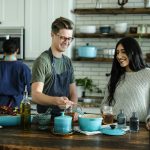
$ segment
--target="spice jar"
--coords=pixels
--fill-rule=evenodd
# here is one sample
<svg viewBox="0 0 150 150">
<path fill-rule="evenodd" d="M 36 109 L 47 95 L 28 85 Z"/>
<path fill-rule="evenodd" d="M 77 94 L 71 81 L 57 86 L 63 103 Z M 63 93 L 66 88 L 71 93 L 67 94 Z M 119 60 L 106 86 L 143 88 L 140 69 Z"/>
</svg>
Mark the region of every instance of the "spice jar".
<svg viewBox="0 0 150 150">
<path fill-rule="evenodd" d="M 146 33 L 146 25 L 142 24 L 139 24 L 138 27 L 137 33 L 142 34 Z"/>
<path fill-rule="evenodd" d="M 117 116 L 118 129 L 119 128 L 125 128 L 126 126 L 126 115 L 124 113 L 123 109 L 120 109 L 120 112 Z"/>
<path fill-rule="evenodd" d="M 138 132 L 139 130 L 139 120 L 138 116 L 136 112 L 134 112 L 133 111 L 132 116 L 130 119 L 130 131 L 133 132 Z"/>
</svg>

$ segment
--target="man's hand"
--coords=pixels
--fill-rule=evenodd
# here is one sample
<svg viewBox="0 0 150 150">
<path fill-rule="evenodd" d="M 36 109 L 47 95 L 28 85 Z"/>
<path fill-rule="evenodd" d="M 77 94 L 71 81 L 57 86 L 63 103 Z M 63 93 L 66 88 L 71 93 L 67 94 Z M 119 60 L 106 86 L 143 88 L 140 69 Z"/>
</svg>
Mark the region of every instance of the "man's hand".
<svg viewBox="0 0 150 150">
<path fill-rule="evenodd" d="M 57 100 L 57 105 L 62 109 L 66 109 L 73 105 L 75 103 L 71 101 L 66 97 L 58 97 Z"/>
</svg>

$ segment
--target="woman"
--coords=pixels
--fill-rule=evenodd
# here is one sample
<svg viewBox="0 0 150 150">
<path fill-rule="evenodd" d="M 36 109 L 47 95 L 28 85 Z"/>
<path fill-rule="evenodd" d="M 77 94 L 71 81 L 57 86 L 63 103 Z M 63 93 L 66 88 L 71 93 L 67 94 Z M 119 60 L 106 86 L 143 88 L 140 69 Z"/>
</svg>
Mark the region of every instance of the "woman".
<svg viewBox="0 0 150 150">
<path fill-rule="evenodd" d="M 132 114 L 132 112 L 137 112 L 139 117 L 140 121 L 146 121 L 147 128 L 150 129 L 150 76 L 150 68 L 148 68 L 142 57 L 142 52 L 140 47 L 137 41 L 134 39 L 130 37 L 125 37 L 118 42 L 115 49 L 115 53 L 111 71 L 110 76 L 110 78 L 103 103 L 113 106 L 113 110 L 115 114 L 118 114 L 120 109 L 123 109 L 127 116 L 128 121 Z"/>
<path fill-rule="evenodd" d="M 23 99 L 23 92 L 26 84 L 28 88 L 28 92 L 30 92 L 30 91 L 31 72 L 28 66 L 22 62 L 17 60 L 17 53 L 19 49 L 17 46 L 17 45 L 16 41 L 10 38 L 11 39 L 7 40 L 3 43 L 4 58 L 1 62 L 0 60 L 0 106 L 9 106 L 13 108 L 16 107 L 20 108 L 20 104 L 22 99 Z"/>
</svg>

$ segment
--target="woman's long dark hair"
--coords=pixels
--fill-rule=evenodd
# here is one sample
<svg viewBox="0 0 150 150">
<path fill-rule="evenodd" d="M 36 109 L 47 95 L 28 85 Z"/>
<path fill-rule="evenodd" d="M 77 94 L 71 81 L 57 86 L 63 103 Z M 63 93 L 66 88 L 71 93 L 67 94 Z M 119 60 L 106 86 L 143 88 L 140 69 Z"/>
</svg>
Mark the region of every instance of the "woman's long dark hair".
<svg viewBox="0 0 150 150">
<path fill-rule="evenodd" d="M 142 52 L 140 47 L 137 41 L 133 38 L 129 37 L 125 37 L 118 41 L 118 43 L 116 45 L 115 51 L 114 58 L 110 75 L 110 79 L 108 85 L 108 96 L 107 101 L 109 105 L 114 105 L 115 103 L 114 95 L 116 88 L 119 83 L 121 76 L 126 74 L 125 73 L 126 71 L 124 67 L 121 67 L 116 57 L 116 50 L 119 44 L 120 44 L 124 47 L 127 57 L 128 55 L 129 61 L 129 68 L 133 71 L 135 72 L 140 70 L 146 67 L 146 64 L 143 58 Z"/>
</svg>

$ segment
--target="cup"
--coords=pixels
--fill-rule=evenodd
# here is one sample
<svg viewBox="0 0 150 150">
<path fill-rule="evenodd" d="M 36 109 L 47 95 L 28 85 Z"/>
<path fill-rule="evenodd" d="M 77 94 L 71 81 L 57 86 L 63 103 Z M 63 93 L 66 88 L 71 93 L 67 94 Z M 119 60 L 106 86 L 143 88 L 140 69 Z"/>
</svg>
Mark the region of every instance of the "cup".
<svg viewBox="0 0 150 150">
<path fill-rule="evenodd" d="M 66 109 L 65 110 L 65 114 L 72 117 L 72 121 L 75 122 L 78 120 L 78 114 L 82 114 L 83 116 L 84 112 L 83 114 L 82 109 L 80 105 L 78 104 L 73 104 L 73 105 Z"/>
<path fill-rule="evenodd" d="M 114 117 L 113 113 L 112 106 L 108 106 L 107 105 L 103 106 L 102 110 L 103 124 L 112 124 L 113 122 Z"/>
</svg>

